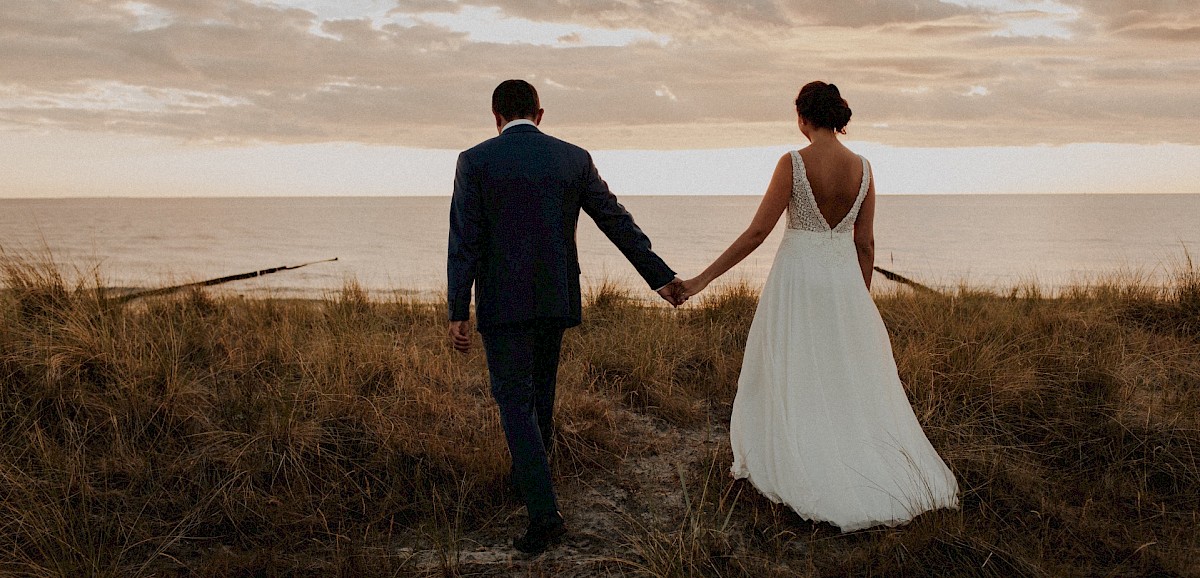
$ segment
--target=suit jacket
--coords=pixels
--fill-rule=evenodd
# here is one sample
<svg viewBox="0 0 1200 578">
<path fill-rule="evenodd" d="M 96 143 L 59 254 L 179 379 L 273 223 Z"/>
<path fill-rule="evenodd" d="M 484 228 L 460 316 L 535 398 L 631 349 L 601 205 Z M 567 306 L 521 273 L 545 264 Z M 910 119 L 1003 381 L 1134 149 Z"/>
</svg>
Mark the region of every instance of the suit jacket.
<svg viewBox="0 0 1200 578">
<path fill-rule="evenodd" d="M 478 326 L 481 332 L 497 326 L 540 319 L 560 321 L 565 328 L 581 323 L 581 302 L 576 227 L 581 209 L 587 213 L 654 290 L 669 283 L 676 275 L 651 249 L 651 243 L 600 177 L 587 150 L 544 134 L 533 125 L 514 125 L 499 135 L 459 154 L 450 213 L 448 257 L 448 300 L 450 320 L 467 320 L 474 285 Z"/>
</svg>

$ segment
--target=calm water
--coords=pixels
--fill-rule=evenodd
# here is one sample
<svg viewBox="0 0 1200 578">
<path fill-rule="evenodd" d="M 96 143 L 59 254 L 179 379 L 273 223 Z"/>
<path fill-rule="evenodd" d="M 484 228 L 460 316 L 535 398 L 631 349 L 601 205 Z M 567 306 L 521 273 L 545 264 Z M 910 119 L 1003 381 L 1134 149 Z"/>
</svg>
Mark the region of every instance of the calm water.
<svg viewBox="0 0 1200 578">
<path fill-rule="evenodd" d="M 317 198 L 0 200 L 0 246 L 9 252 L 50 250 L 57 262 L 88 270 L 96 266 L 110 286 L 143 287 L 192 281 L 334 257 L 340 260 L 222 286 L 241 293 L 315 297 L 337 289 L 351 279 L 372 290 L 400 290 L 432 295 L 444 290 L 448 197 L 420 198 Z M 927 283 L 1003 287 L 1033 282 L 1050 289 L 1124 271 L 1164 280 L 1184 258 L 1184 248 L 1200 252 L 1200 195 L 947 195 L 938 196 L 879 196 L 877 212 L 877 265 Z M 754 197 L 627 197 L 622 199 L 664 259 L 684 277 L 699 272 L 744 229 L 760 200 Z M 632 268 L 586 217 L 582 217 L 579 238 L 585 284 L 611 279 L 643 287 Z M 762 283 L 782 234 L 777 230 L 764 245 L 726 277 Z"/>
</svg>

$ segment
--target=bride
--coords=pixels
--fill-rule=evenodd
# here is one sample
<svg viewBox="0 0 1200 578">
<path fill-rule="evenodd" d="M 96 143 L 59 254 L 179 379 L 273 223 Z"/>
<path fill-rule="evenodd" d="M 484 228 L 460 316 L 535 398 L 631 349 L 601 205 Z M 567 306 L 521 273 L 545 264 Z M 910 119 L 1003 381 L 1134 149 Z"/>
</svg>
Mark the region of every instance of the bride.
<svg viewBox="0 0 1200 578">
<path fill-rule="evenodd" d="M 869 163 L 838 141 L 852 113 L 836 86 L 817 81 L 805 85 L 795 101 L 800 129 L 811 145 L 781 156 L 765 195 L 750 226 L 701 275 L 684 282 L 684 296 L 693 296 L 760 246 L 786 208 L 787 228 L 762 293 L 749 333 L 730 424 L 734 478 L 745 478 L 772 501 L 785 503 L 806 519 L 832 523 L 844 531 L 905 523 L 921 513 L 939 507 L 957 507 L 957 481 L 928 440 L 915 417 L 898 376 L 887 331 L 869 293 L 874 256 L 873 222 L 876 193 Z"/>
</svg>

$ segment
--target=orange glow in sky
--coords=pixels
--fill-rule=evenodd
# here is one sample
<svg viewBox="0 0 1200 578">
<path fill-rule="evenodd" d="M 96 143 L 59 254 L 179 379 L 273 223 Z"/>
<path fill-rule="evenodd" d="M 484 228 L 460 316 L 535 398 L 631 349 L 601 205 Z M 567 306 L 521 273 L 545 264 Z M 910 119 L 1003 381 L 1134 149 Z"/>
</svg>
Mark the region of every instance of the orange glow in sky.
<svg viewBox="0 0 1200 578">
<path fill-rule="evenodd" d="M 836 82 L 854 109 L 848 142 L 877 165 L 881 193 L 1200 192 L 1200 3 L 1136 0 L 868 0 L 860 2 L 680 0 L 673 2 L 561 2 L 546 0 L 186 0 L 97 1 L 41 0 L 0 5 L 0 196 L 448 195 L 455 153 L 495 134 L 487 104 L 492 87 L 505 78 L 524 78 L 536 84 L 547 112 L 544 130 L 594 150 L 601 172 L 618 192 L 638 194 L 759 194 L 781 152 L 803 145 L 790 104 L 798 88 L 811 79 Z"/>
</svg>

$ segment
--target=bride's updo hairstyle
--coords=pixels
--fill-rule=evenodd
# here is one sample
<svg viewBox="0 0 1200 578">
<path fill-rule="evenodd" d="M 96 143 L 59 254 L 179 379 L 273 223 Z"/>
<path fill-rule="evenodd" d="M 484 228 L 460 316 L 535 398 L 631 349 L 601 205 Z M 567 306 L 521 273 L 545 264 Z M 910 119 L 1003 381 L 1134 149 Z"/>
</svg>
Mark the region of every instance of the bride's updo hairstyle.
<svg viewBox="0 0 1200 578">
<path fill-rule="evenodd" d="M 845 128 L 850 120 L 852 112 L 846 100 L 842 98 L 836 85 L 818 81 L 807 83 L 801 90 L 795 101 L 797 113 L 810 123 L 818 127 L 831 129 L 841 134 L 846 134 Z"/>
</svg>

